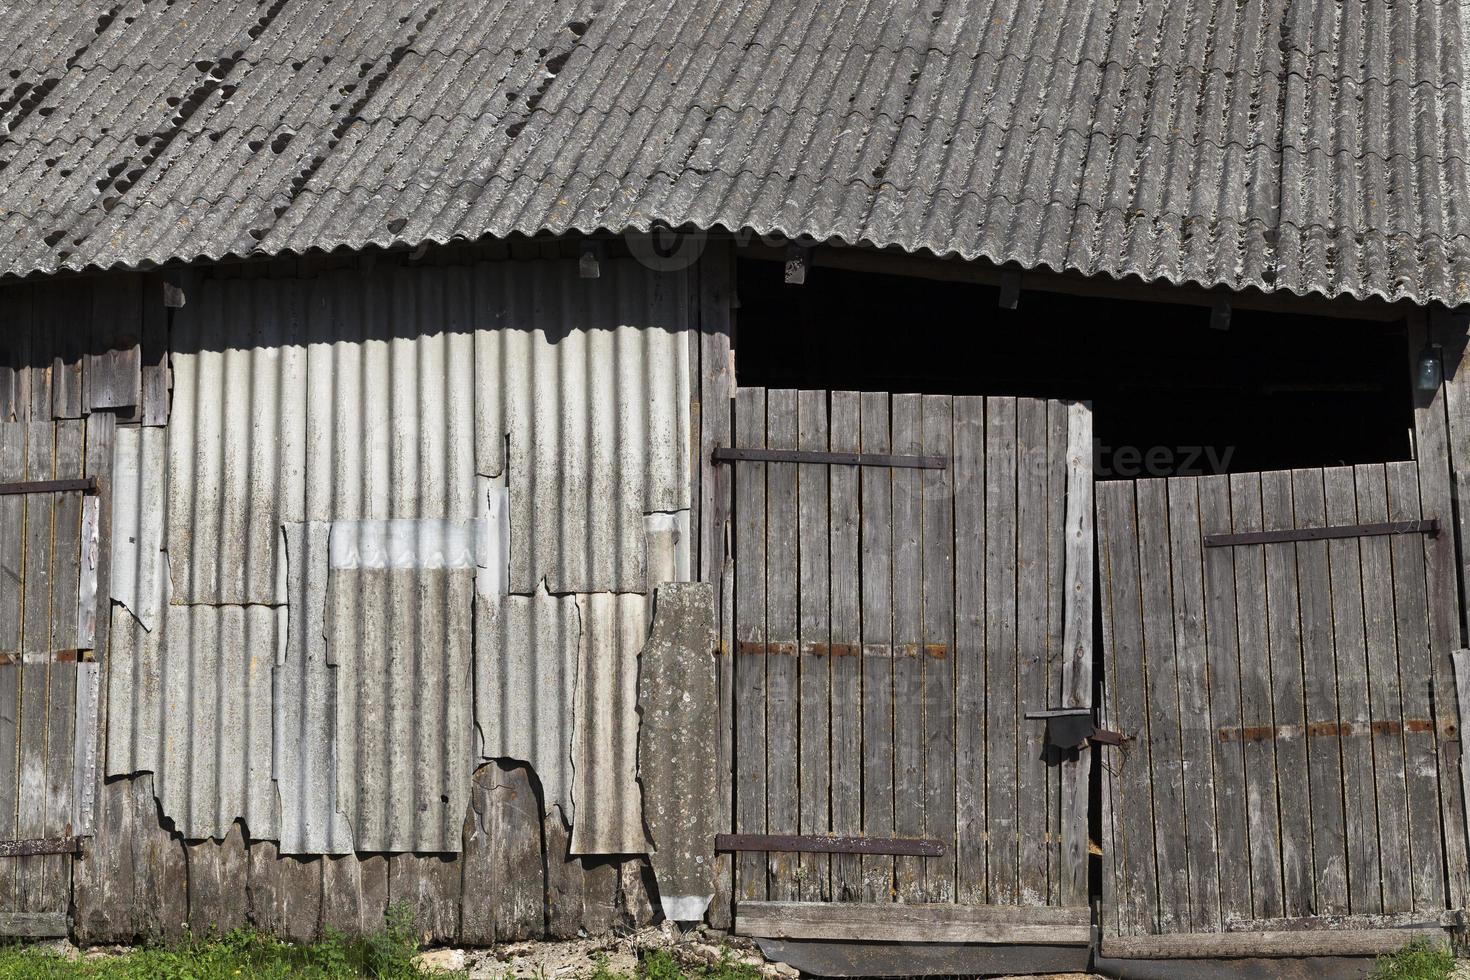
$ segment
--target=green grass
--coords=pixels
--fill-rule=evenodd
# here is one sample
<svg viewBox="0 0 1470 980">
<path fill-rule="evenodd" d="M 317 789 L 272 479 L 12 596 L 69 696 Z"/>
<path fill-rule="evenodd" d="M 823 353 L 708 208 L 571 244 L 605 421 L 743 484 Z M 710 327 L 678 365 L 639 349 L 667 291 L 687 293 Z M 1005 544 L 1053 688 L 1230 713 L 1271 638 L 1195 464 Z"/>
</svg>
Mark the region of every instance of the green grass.
<svg viewBox="0 0 1470 980">
<path fill-rule="evenodd" d="M 1434 944 L 1420 937 L 1394 954 L 1380 957 L 1371 980 L 1448 980 L 1455 967 L 1455 958 L 1449 949 L 1442 944 Z"/>
<path fill-rule="evenodd" d="M 723 951 L 720 962 L 714 965 L 688 968 L 682 967 L 668 950 L 654 949 L 647 952 L 641 957 L 635 977 L 609 969 L 607 956 L 599 957 L 595 971 L 591 975 L 591 980 L 759 980 L 760 972 L 750 965 L 736 963 L 728 949 Z"/>
<path fill-rule="evenodd" d="M 331 932 L 321 941 L 310 945 L 295 945 L 248 930 L 235 931 L 220 937 L 194 940 L 166 948 L 142 948 L 122 955 L 72 962 L 50 951 L 24 947 L 0 947 L 0 980 L 237 980 L 288 978 L 295 980 L 416 980 L 424 976 L 411 962 L 419 947 L 410 912 L 400 906 L 389 910 L 387 928 L 382 933 L 353 939 Z"/>
</svg>

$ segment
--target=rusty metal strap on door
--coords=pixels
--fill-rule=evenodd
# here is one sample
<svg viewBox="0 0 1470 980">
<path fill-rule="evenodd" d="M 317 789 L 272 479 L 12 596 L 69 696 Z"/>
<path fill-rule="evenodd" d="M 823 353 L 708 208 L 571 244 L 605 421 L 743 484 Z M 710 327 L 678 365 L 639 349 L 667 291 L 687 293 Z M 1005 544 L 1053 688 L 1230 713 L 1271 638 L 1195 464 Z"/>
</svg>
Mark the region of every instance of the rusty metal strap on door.
<svg viewBox="0 0 1470 980">
<path fill-rule="evenodd" d="M 32 494 L 74 491 L 80 491 L 86 494 L 94 494 L 99 491 L 96 477 L 85 477 L 87 478 L 0 483 L 0 496 L 7 495 Z"/>
<path fill-rule="evenodd" d="M 1436 535 L 1439 531 L 1439 519 L 1355 524 L 1307 528 L 1204 535 L 1204 547 L 1222 547 L 1300 541 L 1307 541 L 1391 535 L 1414 534 Z"/>
<path fill-rule="evenodd" d="M 745 462 L 774 462 L 843 465 L 893 468 L 946 469 L 949 465 L 949 458 L 941 456 L 899 455 L 870 453 L 752 448 L 717 447 L 713 450 L 712 459 L 714 463 Z"/>
<path fill-rule="evenodd" d="M 900 855 L 905 856 L 940 856 L 944 854 L 944 844 L 937 840 L 913 838 L 890 838 L 826 835 L 750 834 L 717 834 L 715 838 L 715 850 L 721 852 L 764 851 L 818 853 Z"/>
<path fill-rule="evenodd" d="M 82 850 L 82 838 L 78 836 L 47 838 L 7 841 L 0 841 L 0 858 L 39 855 L 77 853 Z"/>
</svg>

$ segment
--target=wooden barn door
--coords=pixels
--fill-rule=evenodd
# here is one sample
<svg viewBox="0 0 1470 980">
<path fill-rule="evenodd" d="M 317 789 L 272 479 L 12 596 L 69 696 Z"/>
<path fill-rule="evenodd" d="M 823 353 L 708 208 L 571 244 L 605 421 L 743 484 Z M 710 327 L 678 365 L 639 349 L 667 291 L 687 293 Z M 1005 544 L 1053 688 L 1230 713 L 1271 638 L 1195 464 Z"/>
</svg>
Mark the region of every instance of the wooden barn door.
<svg viewBox="0 0 1470 980">
<path fill-rule="evenodd" d="M 1032 399 L 741 389 L 735 403 L 735 446 L 716 450 L 716 460 L 734 466 L 734 713 L 737 930 L 781 938 L 975 939 L 1087 943 L 1087 754 L 1047 751 L 1044 724 L 1026 713 L 1091 705 L 1092 526 L 1089 406 Z M 899 916 L 891 902 L 951 905 L 944 921 Z M 1034 913 L 986 919 L 974 907 L 1025 907 Z M 1017 924 L 997 933 L 989 921 Z M 771 903 L 857 903 L 822 906 Z"/>
<path fill-rule="evenodd" d="M 1450 535 L 1448 516 L 1422 513 L 1416 463 L 1389 464 L 1098 484 L 1098 538 L 1105 667 L 1104 726 L 1129 737 L 1121 747 L 1104 749 L 1104 956 L 1130 957 L 1352 954 L 1398 947 L 1411 931 L 1452 922 L 1450 896 L 1459 893 L 1444 856 L 1463 847 L 1440 799 L 1460 777 L 1440 764 L 1445 741 L 1454 738 L 1455 693 L 1445 685 L 1449 650 L 1431 649 L 1433 597 L 1445 595 L 1433 534 Z"/>
<path fill-rule="evenodd" d="M 71 858 L 87 818 L 91 789 L 90 754 L 73 752 L 78 743 L 90 751 L 97 700 L 97 665 L 85 651 L 93 645 L 95 570 L 98 523 L 97 496 L 84 493 L 83 422 L 0 423 L 0 746 L 5 751 L 0 757 L 0 937 L 66 935 L 71 894 Z"/>
</svg>

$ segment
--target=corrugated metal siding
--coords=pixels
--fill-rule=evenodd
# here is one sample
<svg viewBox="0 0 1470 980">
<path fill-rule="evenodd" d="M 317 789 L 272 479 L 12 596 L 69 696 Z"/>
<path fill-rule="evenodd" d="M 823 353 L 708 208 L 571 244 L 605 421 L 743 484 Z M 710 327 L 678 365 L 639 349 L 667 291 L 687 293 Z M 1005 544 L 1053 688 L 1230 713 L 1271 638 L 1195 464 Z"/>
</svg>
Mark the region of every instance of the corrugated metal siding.
<svg viewBox="0 0 1470 980">
<path fill-rule="evenodd" d="M 337 676 L 336 790 L 352 826 L 357 850 L 424 852 L 459 850 L 474 763 L 471 660 L 474 569 L 331 569 L 328 582 L 327 657 Z"/>
<path fill-rule="evenodd" d="M 582 623 L 576 598 L 540 595 L 479 598 L 476 613 L 476 687 L 475 716 L 483 758 L 513 759 L 529 763 L 540 784 L 543 808 L 558 807 L 568 823 L 576 823 L 571 791 L 574 701 Z"/>
<path fill-rule="evenodd" d="M 16 6 L 8 61 L 19 74 L 0 81 L 0 156 L 9 186 L 0 226 L 0 269 L 11 273 L 550 232 L 639 229 L 661 222 L 864 243 L 1115 276 L 1457 304 L 1470 300 L 1470 219 L 1465 212 L 1464 6 L 1439 0 L 1057 0 L 948 3 L 742 0 L 502 2 L 256 4 L 247 0 L 150 5 L 134 0 L 115 10 L 90 4 L 91 23 L 38 4 Z"/>
<path fill-rule="evenodd" d="M 278 528 L 285 522 L 371 518 L 473 518 L 481 515 L 475 473 L 504 473 L 507 432 L 510 440 L 511 591 L 530 595 L 544 579 L 552 592 L 646 590 L 642 512 L 686 510 L 690 503 L 687 433 L 689 387 L 683 275 L 655 275 L 625 260 L 603 263 L 603 278 L 583 281 L 570 262 L 495 263 L 468 269 L 402 270 L 391 278 L 336 274 L 319 280 L 208 281 L 179 316 L 173 339 L 174 407 L 170 426 L 169 541 L 174 602 L 273 603 L 284 602 L 285 582 Z"/>
<path fill-rule="evenodd" d="M 604 260 L 600 280 L 582 280 L 573 261 L 543 261 L 332 274 L 316 280 L 207 280 L 192 288 L 172 331 L 174 390 L 165 467 L 158 458 L 163 432 L 124 436 L 117 452 L 136 475 L 116 498 L 116 527 L 139 529 L 138 562 L 166 508 L 167 560 L 137 573 L 125 591 L 146 611 L 150 577 L 171 573 L 171 606 L 150 634 L 125 606 L 114 609 L 115 671 L 109 671 L 108 772 L 155 771 L 165 812 L 190 836 L 217 836 L 242 815 L 255 836 L 279 837 L 283 853 L 340 853 L 355 850 L 458 851 L 472 767 L 482 758 L 524 758 L 538 768 L 548 806 L 586 801 L 588 826 L 577 843 L 591 854 L 644 850 L 636 780 L 636 677 L 650 584 L 689 573 L 688 334 L 684 277 Z M 502 484 L 508 496 L 510 550 L 445 567 L 436 557 L 388 569 L 333 567 L 332 533 L 361 520 L 483 522 Z M 475 596 L 476 565 L 507 562 L 511 596 Z M 266 643 L 267 619 L 281 635 Z"/>
<path fill-rule="evenodd" d="M 243 819 L 254 837 L 274 839 L 278 832 L 276 794 L 272 779 L 272 669 L 286 634 L 285 610 L 261 606 L 169 606 L 161 628 L 148 633 L 124 607 L 114 605 L 107 677 L 109 716 L 106 771 L 111 775 L 150 771 L 163 811 L 187 839 L 223 838 L 236 819 Z"/>
<path fill-rule="evenodd" d="M 643 596 L 603 594 L 577 596 L 578 610 L 583 624 L 575 696 L 572 797 L 577 811 L 569 847 L 572 854 L 628 854 L 645 852 L 648 846 L 643 827 L 641 790 L 637 770 L 638 711 L 638 655 L 648 635 L 649 602 Z"/>
<path fill-rule="evenodd" d="M 110 578 L 111 598 L 127 607 L 146 631 L 158 629 L 168 597 L 167 558 L 164 548 L 167 489 L 167 432 L 162 427 L 121 427 L 114 430 L 112 485 L 114 519 L 112 524 Z"/>
</svg>

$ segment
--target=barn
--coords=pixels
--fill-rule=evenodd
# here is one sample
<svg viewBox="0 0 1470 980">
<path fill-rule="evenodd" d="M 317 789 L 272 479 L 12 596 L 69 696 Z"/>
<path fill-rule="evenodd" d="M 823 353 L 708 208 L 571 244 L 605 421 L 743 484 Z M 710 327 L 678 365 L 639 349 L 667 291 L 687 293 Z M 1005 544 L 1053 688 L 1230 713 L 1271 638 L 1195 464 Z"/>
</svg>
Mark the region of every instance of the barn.
<svg viewBox="0 0 1470 980">
<path fill-rule="evenodd" d="M 66 936 L 84 944 L 167 940 L 247 925 L 295 939 L 380 928 L 390 905 L 407 905 L 428 942 L 477 944 L 604 933 L 669 920 L 756 938 L 768 956 L 822 976 L 1097 972 L 1126 977 L 1364 976 L 1374 956 L 1420 936 L 1461 945 L 1470 880 L 1460 728 L 1470 697 L 1470 367 L 1465 364 L 1470 277 L 1465 13 L 1443 0 L 726 0 L 49 0 L 0 6 L 0 938 Z"/>
</svg>

